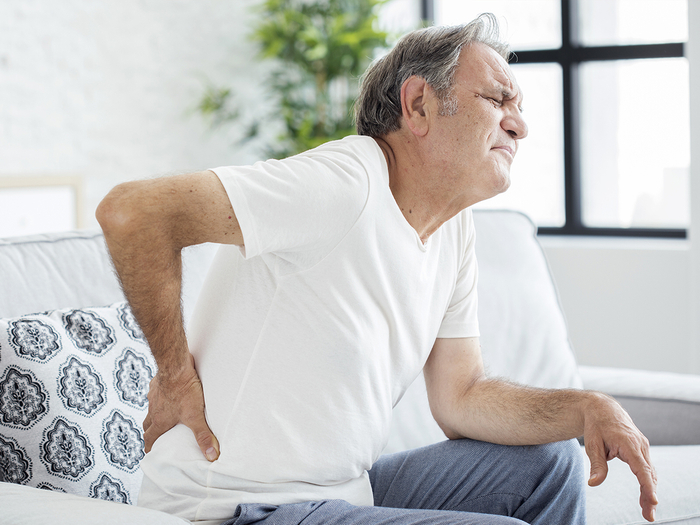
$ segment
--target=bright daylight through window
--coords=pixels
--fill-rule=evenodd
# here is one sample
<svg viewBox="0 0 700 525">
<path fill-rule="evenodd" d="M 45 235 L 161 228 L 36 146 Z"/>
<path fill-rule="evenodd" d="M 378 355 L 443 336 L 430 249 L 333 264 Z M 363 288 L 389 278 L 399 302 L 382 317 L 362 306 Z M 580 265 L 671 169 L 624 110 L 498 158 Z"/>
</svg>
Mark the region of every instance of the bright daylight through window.
<svg viewBox="0 0 700 525">
<path fill-rule="evenodd" d="M 484 203 L 481 207 L 521 209 L 539 225 L 539 233 L 684 237 L 690 222 L 689 171 L 690 162 L 688 62 L 683 53 L 688 34 L 687 0 L 423 0 L 424 13 L 439 25 L 466 22 L 487 11 L 497 15 L 503 36 L 518 56 L 511 63 L 524 94 L 524 114 L 531 133 L 522 143 L 512 170 L 512 186 L 508 192 Z"/>
</svg>

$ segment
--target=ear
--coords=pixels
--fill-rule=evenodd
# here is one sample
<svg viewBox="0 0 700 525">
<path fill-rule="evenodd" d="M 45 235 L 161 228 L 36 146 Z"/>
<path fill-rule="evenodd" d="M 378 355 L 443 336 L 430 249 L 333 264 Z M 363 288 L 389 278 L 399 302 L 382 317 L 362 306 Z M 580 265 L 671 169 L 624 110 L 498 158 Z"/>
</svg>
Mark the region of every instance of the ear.
<svg viewBox="0 0 700 525">
<path fill-rule="evenodd" d="M 433 91 L 423 78 L 415 76 L 410 76 L 403 84 L 401 90 L 402 115 L 405 122 L 410 131 L 415 135 L 420 136 L 424 136 L 427 132 L 429 128 L 429 120 L 431 113 L 429 106 L 429 102 L 433 95 Z"/>
</svg>

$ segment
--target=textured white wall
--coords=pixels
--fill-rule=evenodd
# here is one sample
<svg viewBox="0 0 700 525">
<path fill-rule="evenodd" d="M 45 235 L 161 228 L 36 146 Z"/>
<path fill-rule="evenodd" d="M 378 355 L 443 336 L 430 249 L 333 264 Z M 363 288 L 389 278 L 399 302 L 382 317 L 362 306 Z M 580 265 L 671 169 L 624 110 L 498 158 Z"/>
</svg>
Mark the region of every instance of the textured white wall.
<svg viewBox="0 0 700 525">
<path fill-rule="evenodd" d="M 256 160 L 257 152 L 234 148 L 235 132 L 211 132 L 194 109 L 207 81 L 233 86 L 236 97 L 252 107 L 264 107 L 265 99 L 255 80 L 263 74 L 256 64 L 254 47 L 248 40 L 252 0 L 126 0 L 112 1 L 72 0 L 1 0 L 0 5 L 0 176 L 79 175 L 85 189 L 85 226 L 94 226 L 94 208 L 105 193 L 114 185 L 124 180 Z"/>
<path fill-rule="evenodd" d="M 260 87 L 266 69 L 255 58 L 256 50 L 248 38 L 258 0 L 0 0 L 0 177 L 79 176 L 83 184 L 82 227 L 95 227 L 94 210 L 107 191 L 119 182 L 175 172 L 182 172 L 229 164 L 245 164 L 257 160 L 263 153 L 253 145 L 240 146 L 236 144 L 243 132 L 242 125 L 211 130 L 194 109 L 207 83 L 232 87 L 234 101 L 249 111 L 267 112 L 269 96 Z M 388 29 L 399 32 L 418 26 L 420 0 L 395 0 L 386 6 L 384 15 Z M 264 129 L 262 134 L 275 135 L 275 129 Z"/>
</svg>

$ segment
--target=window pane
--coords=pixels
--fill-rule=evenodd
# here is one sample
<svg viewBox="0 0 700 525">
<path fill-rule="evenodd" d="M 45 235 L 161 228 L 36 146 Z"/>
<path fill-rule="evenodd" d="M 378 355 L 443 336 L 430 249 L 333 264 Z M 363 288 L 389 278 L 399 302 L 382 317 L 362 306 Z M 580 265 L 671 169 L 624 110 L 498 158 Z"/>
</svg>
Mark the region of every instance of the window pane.
<svg viewBox="0 0 700 525">
<path fill-rule="evenodd" d="M 664 227 L 685 228 L 689 226 L 690 205 L 689 190 L 690 145 L 689 134 L 689 78 L 688 63 L 685 58 L 586 63 L 580 67 L 581 117 L 582 218 L 587 227 Z"/>
<path fill-rule="evenodd" d="M 564 200 L 563 122 L 562 107 L 562 70 L 558 64 L 513 64 L 512 68 L 524 95 L 523 106 L 525 119 L 529 128 L 528 137 L 522 140 L 511 170 L 511 187 L 507 192 L 477 205 L 477 207 L 518 209 L 526 213 L 540 226 L 563 226 L 565 221 Z"/>
<path fill-rule="evenodd" d="M 579 35 L 581 44 L 588 46 L 602 45 L 641 44 L 676 42 L 686 42 L 688 37 L 688 11 L 687 0 L 578 0 L 579 8 Z"/>
<path fill-rule="evenodd" d="M 439 25 L 449 25 L 469 22 L 482 13 L 489 12 L 497 16 L 500 24 L 502 38 L 509 43 L 513 50 L 544 49 L 555 49 L 561 47 L 561 17 L 560 0 L 434 0 L 435 22 Z"/>
</svg>

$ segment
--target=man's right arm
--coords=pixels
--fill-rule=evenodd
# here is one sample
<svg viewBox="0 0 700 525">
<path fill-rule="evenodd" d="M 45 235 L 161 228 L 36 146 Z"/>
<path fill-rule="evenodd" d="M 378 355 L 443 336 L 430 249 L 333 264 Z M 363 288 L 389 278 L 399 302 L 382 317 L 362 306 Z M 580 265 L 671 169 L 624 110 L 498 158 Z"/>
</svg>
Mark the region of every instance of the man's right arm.
<svg viewBox="0 0 700 525">
<path fill-rule="evenodd" d="M 186 340 L 180 304 L 181 286 L 181 249 L 187 246 L 209 242 L 243 245 L 243 237 L 226 192 L 214 173 L 208 172 L 121 184 L 113 189 L 98 206 L 96 216 L 104 232 L 107 245 L 127 299 L 145 335 L 158 366 L 158 373 L 152 382 L 149 394 L 149 412 L 144 422 L 145 438 L 147 452 L 158 437 L 178 423 L 182 423 L 191 428 L 203 453 L 211 460 L 218 458 L 218 443 L 205 421 L 203 392 Z"/>
</svg>

